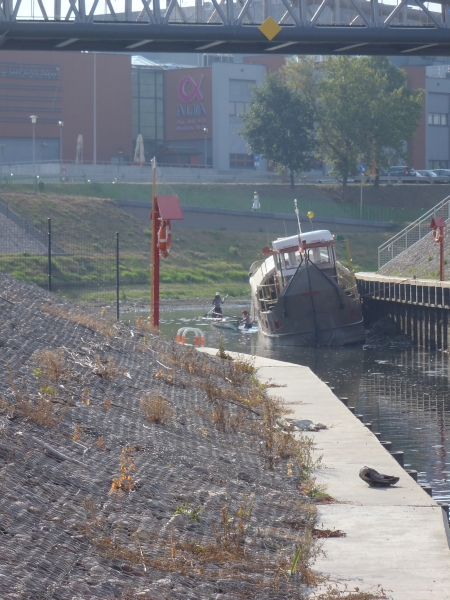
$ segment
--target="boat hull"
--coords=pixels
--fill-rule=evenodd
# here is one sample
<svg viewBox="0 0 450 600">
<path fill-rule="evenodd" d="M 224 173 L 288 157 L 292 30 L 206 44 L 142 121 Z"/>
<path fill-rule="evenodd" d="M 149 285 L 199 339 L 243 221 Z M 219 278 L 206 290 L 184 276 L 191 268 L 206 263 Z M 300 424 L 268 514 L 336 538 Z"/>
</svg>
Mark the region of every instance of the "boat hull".
<svg viewBox="0 0 450 600">
<path fill-rule="evenodd" d="M 288 346 L 308 346 L 313 345 L 340 346 L 365 342 L 365 334 L 361 306 L 359 298 L 347 293 L 334 279 L 310 263 L 299 268 L 288 285 L 282 291 L 276 303 L 267 311 L 258 310 L 259 304 L 257 298 L 253 298 L 255 311 L 258 319 L 261 331 L 270 343 Z"/>
</svg>

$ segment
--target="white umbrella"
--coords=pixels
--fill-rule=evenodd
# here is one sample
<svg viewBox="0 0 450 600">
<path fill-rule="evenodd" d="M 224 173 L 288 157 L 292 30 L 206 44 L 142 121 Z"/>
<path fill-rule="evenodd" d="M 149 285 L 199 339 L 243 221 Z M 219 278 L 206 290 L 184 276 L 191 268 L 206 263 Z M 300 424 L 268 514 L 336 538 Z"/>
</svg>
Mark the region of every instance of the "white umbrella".
<svg viewBox="0 0 450 600">
<path fill-rule="evenodd" d="M 81 134 L 79 134 L 77 140 L 77 144 L 76 159 L 76 163 L 83 163 L 83 138 Z"/>
<path fill-rule="evenodd" d="M 144 146 L 143 139 L 141 134 L 140 133 L 137 137 L 134 158 L 134 163 L 137 164 L 141 165 L 145 164 Z"/>
</svg>

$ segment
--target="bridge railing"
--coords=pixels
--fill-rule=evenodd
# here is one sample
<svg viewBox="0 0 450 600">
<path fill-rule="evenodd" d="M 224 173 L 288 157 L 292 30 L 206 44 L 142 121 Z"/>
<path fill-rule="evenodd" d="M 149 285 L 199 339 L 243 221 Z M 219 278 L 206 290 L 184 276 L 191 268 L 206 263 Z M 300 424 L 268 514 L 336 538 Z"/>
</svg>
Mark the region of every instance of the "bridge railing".
<svg viewBox="0 0 450 600">
<path fill-rule="evenodd" d="M 26 3 L 21 0 L 10 0 L 0 3 L 0 21 L 44 21 L 88 23 L 104 23 L 109 22 L 124 23 L 139 22 L 153 25 L 186 24 L 224 25 L 233 27 L 261 25 L 268 17 L 272 17 L 281 27 L 327 26 L 381 28 L 413 26 L 442 28 L 447 26 L 445 4 L 430 3 L 430 5 L 419 2 L 412 8 L 404 0 L 396 5 L 387 0 L 375 2 L 366 0 L 354 0 L 350 3 L 341 3 L 334 0 L 325 0 L 321 2 L 290 0 L 237 0 L 211 0 L 163 0 L 118 0 L 113 3 L 109 0 L 101 3 L 97 0 L 54 0 Z"/>
<path fill-rule="evenodd" d="M 400 254 L 424 237 L 430 233 L 430 223 L 433 216 L 441 216 L 447 221 L 450 217 L 450 195 L 443 200 L 412 223 L 381 245 L 378 249 L 378 269 L 379 269 Z"/>
</svg>

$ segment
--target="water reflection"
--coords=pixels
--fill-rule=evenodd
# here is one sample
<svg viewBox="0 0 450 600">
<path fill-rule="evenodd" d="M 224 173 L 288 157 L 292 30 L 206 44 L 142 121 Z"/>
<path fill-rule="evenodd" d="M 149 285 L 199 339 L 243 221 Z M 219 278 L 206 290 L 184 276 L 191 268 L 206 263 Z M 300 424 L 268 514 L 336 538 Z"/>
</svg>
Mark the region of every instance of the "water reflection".
<svg viewBox="0 0 450 600">
<path fill-rule="evenodd" d="M 382 439 L 390 440 L 394 450 L 403 450 L 405 454 L 405 466 L 419 471 L 419 482 L 431 484 L 434 499 L 450 502 L 450 417 L 449 362 L 447 353 L 427 352 L 411 347 L 378 347 L 362 346 L 338 348 L 271 347 L 258 333 L 235 332 L 217 329 L 206 323 L 199 324 L 198 317 L 202 312 L 201 308 L 187 310 L 174 308 L 162 311 L 161 320 L 161 331 L 167 338 L 174 338 L 178 329 L 184 326 L 200 326 L 205 331 L 206 345 L 216 347 L 221 339 L 227 350 L 268 357 L 307 366 L 319 377 L 333 386 L 338 396 L 348 396 L 350 404 L 356 406 L 357 412 L 373 423 L 373 430 L 382 432 Z M 234 314 L 239 314 L 244 307 L 236 305 L 227 308 Z M 123 320 L 134 321 L 138 313 L 123 316 Z"/>
</svg>

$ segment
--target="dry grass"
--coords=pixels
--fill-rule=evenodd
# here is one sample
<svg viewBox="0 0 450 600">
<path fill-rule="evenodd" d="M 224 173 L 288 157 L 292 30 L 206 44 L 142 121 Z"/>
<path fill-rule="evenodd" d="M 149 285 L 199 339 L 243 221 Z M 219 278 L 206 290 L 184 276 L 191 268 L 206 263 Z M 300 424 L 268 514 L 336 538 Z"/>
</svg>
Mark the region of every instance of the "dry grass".
<svg viewBox="0 0 450 600">
<path fill-rule="evenodd" d="M 64 350 L 60 348 L 54 351 L 50 350 L 42 350 L 34 352 L 31 359 L 35 367 L 33 371 L 39 380 L 55 383 L 60 381 L 66 369 L 64 358 Z"/>
<path fill-rule="evenodd" d="M 69 408 L 69 404 L 61 405 L 55 402 L 55 397 L 54 390 L 50 389 L 50 393 L 40 393 L 37 398 L 33 398 L 25 387 L 21 389 L 11 380 L 10 385 L 14 398 L 12 403 L 8 403 L 5 398 L 2 399 L 1 408 L 3 411 L 13 415 L 18 415 L 27 418 L 38 425 L 53 428 L 57 428 L 65 416 Z"/>
<path fill-rule="evenodd" d="M 142 316 L 138 316 L 135 322 L 135 326 L 138 328 L 143 330 L 153 335 L 159 335 L 159 331 L 158 328 L 153 325 L 150 321 L 146 320 L 144 320 Z"/>
<path fill-rule="evenodd" d="M 99 356 L 95 354 L 94 360 L 100 377 L 105 380 L 110 380 L 118 376 L 118 372 L 115 363 L 114 359 L 112 357 L 108 357 L 105 365 Z"/>
<path fill-rule="evenodd" d="M 106 337 L 112 337 L 116 331 L 116 328 L 113 324 L 102 318 L 85 313 L 79 312 L 72 310 L 68 311 L 61 308 L 48 305 L 45 305 L 41 307 L 42 312 L 60 317 L 73 323 L 77 324 L 90 330 L 101 334 Z"/>
<path fill-rule="evenodd" d="M 120 460 L 119 473 L 118 477 L 113 478 L 111 487 L 109 492 L 110 494 L 133 491 L 134 487 L 133 474 L 136 470 L 133 454 L 134 447 L 126 447 L 122 449 L 122 454 Z"/>
<path fill-rule="evenodd" d="M 174 411 L 166 398 L 156 393 L 149 392 L 145 397 L 141 399 L 141 409 L 145 418 L 155 423 L 166 424 L 171 420 Z"/>
<path fill-rule="evenodd" d="M 286 582 L 289 563 L 288 553 L 279 547 L 271 556 L 264 553 L 246 552 L 244 542 L 253 506 L 249 499 L 245 498 L 233 509 L 228 502 L 222 509 L 220 521 L 213 527 L 215 542 L 203 545 L 191 540 L 162 537 L 155 531 L 153 540 L 147 544 L 153 549 L 151 554 L 142 548 L 132 534 L 127 533 L 128 543 L 120 531 L 112 531 L 103 520 L 97 516 L 93 502 L 85 501 L 86 522 L 78 528 L 99 555 L 112 559 L 125 561 L 131 564 L 154 568 L 166 573 L 174 572 L 191 577 L 199 577 L 205 581 L 216 581 L 218 577 L 228 579 L 233 572 L 233 579 L 244 583 L 250 583 L 254 592 L 256 588 L 271 590 L 278 590 L 281 582 Z M 243 584 L 242 592 L 247 598 L 249 591 Z M 214 564 L 216 568 L 213 572 L 207 568 L 207 564 Z"/>
<path fill-rule="evenodd" d="M 357 586 L 353 590 L 349 590 L 347 584 L 340 588 L 330 585 L 325 592 L 323 592 L 313 597 L 314 600 L 388 600 L 391 598 L 381 586 L 372 587 L 366 590 L 362 590 Z"/>
</svg>

